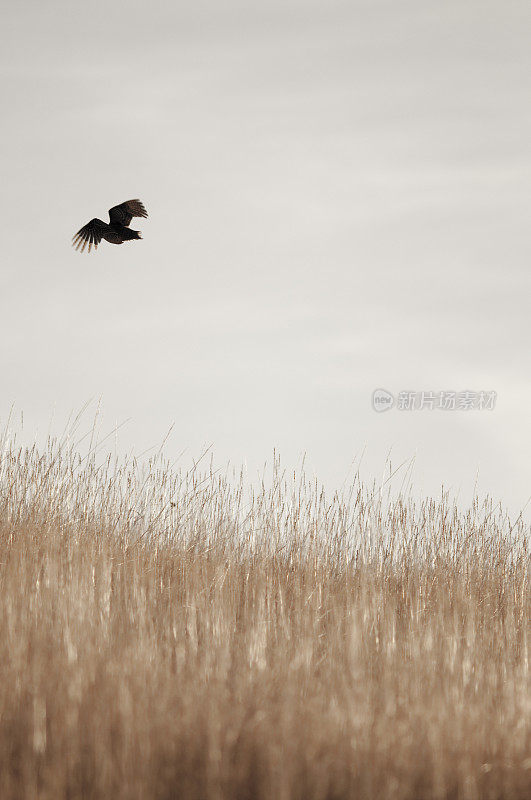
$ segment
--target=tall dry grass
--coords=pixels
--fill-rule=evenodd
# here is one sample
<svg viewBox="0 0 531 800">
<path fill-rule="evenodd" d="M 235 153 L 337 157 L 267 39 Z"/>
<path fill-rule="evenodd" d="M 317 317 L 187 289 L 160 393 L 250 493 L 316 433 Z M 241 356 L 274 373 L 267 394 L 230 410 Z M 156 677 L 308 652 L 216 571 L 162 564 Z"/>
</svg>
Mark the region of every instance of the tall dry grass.
<svg viewBox="0 0 531 800">
<path fill-rule="evenodd" d="M 405 498 L 391 502 L 355 481 L 348 495 L 329 498 L 301 477 L 283 475 L 277 464 L 270 482 L 247 490 L 243 481 L 223 477 L 199 466 L 186 474 L 174 473 L 157 457 L 146 465 L 99 463 L 92 447 L 84 459 L 64 443 L 50 441 L 44 451 L 20 448 L 5 439 L 0 462 L 0 791 L 1 800 L 32 798 L 148 798 L 322 800 L 350 798 L 484 798 L 530 798 L 531 792 L 530 701 L 528 681 L 528 532 L 522 522 L 512 523 L 487 502 L 460 513 L 445 496 L 416 506 Z"/>
</svg>

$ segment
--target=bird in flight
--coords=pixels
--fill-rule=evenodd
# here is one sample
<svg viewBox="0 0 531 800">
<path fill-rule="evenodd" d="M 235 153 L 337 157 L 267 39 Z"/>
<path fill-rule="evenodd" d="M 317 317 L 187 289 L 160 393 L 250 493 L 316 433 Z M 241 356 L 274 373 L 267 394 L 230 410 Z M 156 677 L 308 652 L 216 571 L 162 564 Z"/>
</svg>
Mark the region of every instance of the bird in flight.
<svg viewBox="0 0 531 800">
<path fill-rule="evenodd" d="M 133 217 L 147 218 L 148 214 L 142 202 L 138 198 L 124 202 L 109 209 L 110 224 L 108 224 L 97 218 L 92 219 L 77 232 L 73 238 L 73 246 L 82 253 L 88 243 L 88 253 L 93 245 L 96 250 L 102 238 L 111 243 L 120 244 L 128 240 L 142 239 L 141 232 L 130 229 L 129 226 Z"/>
</svg>

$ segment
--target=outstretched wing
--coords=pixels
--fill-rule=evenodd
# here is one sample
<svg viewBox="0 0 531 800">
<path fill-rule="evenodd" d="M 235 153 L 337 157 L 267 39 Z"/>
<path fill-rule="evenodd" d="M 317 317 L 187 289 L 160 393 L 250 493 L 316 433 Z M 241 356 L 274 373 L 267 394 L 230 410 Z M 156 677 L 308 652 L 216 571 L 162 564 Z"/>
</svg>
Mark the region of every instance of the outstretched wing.
<svg viewBox="0 0 531 800">
<path fill-rule="evenodd" d="M 93 245 L 96 250 L 102 238 L 109 229 L 108 225 L 98 218 L 94 218 L 77 232 L 73 238 L 73 245 L 77 251 L 83 252 L 88 243 L 88 253 Z"/>
<path fill-rule="evenodd" d="M 124 202 L 114 207 L 109 210 L 110 223 L 115 224 L 117 223 L 128 227 L 133 217 L 141 217 L 145 218 L 148 216 L 145 208 L 142 202 L 138 199 L 132 199 Z"/>
</svg>

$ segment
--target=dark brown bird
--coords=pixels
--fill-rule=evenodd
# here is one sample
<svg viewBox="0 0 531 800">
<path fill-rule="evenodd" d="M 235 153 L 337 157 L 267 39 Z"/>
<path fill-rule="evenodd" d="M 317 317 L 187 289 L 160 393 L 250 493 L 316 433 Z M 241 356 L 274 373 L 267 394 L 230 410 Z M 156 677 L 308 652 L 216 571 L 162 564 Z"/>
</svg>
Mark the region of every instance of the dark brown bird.
<svg viewBox="0 0 531 800">
<path fill-rule="evenodd" d="M 88 253 L 93 245 L 96 250 L 102 238 L 113 244 L 119 244 L 129 240 L 141 239 L 141 232 L 133 230 L 128 227 L 133 217 L 147 218 L 148 215 L 142 201 L 133 198 L 109 209 L 110 225 L 97 218 L 93 219 L 80 229 L 73 238 L 73 247 L 83 252 L 88 243 Z"/>
</svg>

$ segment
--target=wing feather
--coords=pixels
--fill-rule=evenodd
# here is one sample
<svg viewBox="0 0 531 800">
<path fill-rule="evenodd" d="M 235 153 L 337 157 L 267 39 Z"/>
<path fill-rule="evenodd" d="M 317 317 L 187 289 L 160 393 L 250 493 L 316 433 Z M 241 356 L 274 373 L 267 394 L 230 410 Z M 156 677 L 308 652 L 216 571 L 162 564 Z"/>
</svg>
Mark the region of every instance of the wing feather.
<svg viewBox="0 0 531 800">
<path fill-rule="evenodd" d="M 147 218 L 148 215 L 142 202 L 138 199 L 124 201 L 124 202 L 110 209 L 109 212 L 110 223 L 115 224 L 117 223 L 128 227 L 133 217 L 140 217 Z"/>
<path fill-rule="evenodd" d="M 94 218 L 77 232 L 73 238 L 73 245 L 76 250 L 84 251 L 87 244 L 89 253 L 93 245 L 96 250 L 98 245 L 108 229 L 108 225 L 98 218 Z"/>
</svg>

